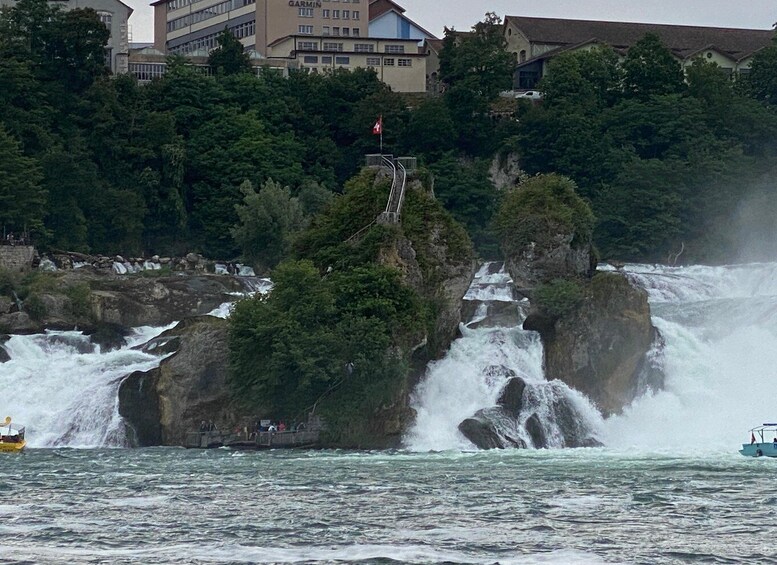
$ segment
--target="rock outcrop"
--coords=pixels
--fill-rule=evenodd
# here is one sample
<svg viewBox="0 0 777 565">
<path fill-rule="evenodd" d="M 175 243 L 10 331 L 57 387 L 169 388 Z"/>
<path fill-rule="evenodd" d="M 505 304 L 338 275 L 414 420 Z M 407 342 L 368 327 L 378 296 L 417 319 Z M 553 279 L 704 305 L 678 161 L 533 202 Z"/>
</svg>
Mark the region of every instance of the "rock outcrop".
<svg viewBox="0 0 777 565">
<path fill-rule="evenodd" d="M 596 263 L 594 251 L 590 243 L 582 245 L 574 243 L 574 234 L 561 232 L 539 241 L 530 243 L 522 249 L 520 253 L 507 257 L 505 263 L 517 289 L 531 288 L 554 279 L 574 277 L 589 277 L 595 269 Z"/>
<path fill-rule="evenodd" d="M 10 337 L 5 335 L 0 335 L 0 363 L 6 362 L 10 360 L 10 357 L 8 353 L 5 349 L 3 345 Z"/>
<path fill-rule="evenodd" d="M 149 343 L 150 351 L 162 353 L 177 344 L 177 351 L 162 361 L 159 367 L 144 373 L 133 373 L 121 385 L 119 395 L 119 411 L 131 429 L 130 437 L 134 437 L 137 445 L 183 445 L 187 433 L 197 430 L 202 421 L 212 421 L 222 429 L 245 419 L 233 401 L 227 381 L 228 367 L 227 322 L 222 319 L 207 316 L 187 319 Z"/>
<path fill-rule="evenodd" d="M 545 383 L 528 385 L 521 377 L 512 377 L 507 382 L 495 406 L 482 409 L 459 424 L 458 430 L 479 449 L 525 448 L 531 446 L 537 449 L 551 447 L 591 447 L 601 445 L 587 426 L 584 418 L 570 398 L 571 391 L 560 383 Z M 539 395 L 553 400 L 542 410 L 547 420 L 545 425 L 536 411 L 544 402 L 537 400 Z M 552 444 L 549 437 L 552 433 L 556 444 Z"/>
<path fill-rule="evenodd" d="M 0 331 L 18 334 L 38 333 L 46 329 L 68 330 L 77 328 L 89 334 L 97 334 L 95 343 L 111 332 L 114 336 L 118 333 L 109 329 L 165 325 L 187 317 L 205 314 L 223 303 L 234 299 L 234 293 L 243 291 L 244 287 L 239 279 L 233 276 L 204 274 L 195 275 L 183 273 L 169 276 L 121 276 L 89 268 L 52 272 L 39 275 L 42 282 L 24 301 L 20 301 L 21 309 L 12 300 L 0 298 Z M 122 344 L 120 340 L 109 340 L 111 348 Z"/>
<path fill-rule="evenodd" d="M 658 335 L 652 324 L 646 292 L 631 285 L 623 275 L 612 273 L 598 273 L 587 286 L 585 300 L 570 314 L 554 320 L 549 320 L 536 313 L 528 317 L 523 328 L 540 331 L 545 351 L 545 370 L 547 380 L 557 379 L 582 392 L 606 415 L 620 412 L 622 408 L 634 399 L 644 382 L 643 373 L 646 368 L 646 357 Z M 660 375 L 654 373 L 647 385 L 656 388 L 661 388 Z"/>
</svg>

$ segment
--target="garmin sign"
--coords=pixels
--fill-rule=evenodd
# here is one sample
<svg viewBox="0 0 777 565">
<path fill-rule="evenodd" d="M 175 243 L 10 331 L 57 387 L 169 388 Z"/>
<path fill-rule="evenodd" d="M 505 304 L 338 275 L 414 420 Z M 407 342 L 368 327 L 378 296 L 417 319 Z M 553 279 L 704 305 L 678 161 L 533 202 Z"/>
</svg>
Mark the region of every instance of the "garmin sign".
<svg viewBox="0 0 777 565">
<path fill-rule="evenodd" d="M 321 1 L 311 0 L 289 0 L 288 5 L 291 7 L 302 7 L 317 8 L 321 8 L 322 5 Z"/>
</svg>

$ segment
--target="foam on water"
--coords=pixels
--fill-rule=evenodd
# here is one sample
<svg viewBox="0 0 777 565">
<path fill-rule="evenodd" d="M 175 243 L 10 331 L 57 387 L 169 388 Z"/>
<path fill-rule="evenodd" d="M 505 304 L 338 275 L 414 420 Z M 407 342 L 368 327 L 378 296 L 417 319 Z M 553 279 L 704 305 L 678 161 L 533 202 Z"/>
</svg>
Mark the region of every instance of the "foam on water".
<svg viewBox="0 0 777 565">
<path fill-rule="evenodd" d="M 704 267 L 674 268 L 640 265 L 627 266 L 625 270 L 630 278 L 648 291 L 655 325 L 660 332 L 665 345 L 658 352 L 660 363 L 665 374 L 665 389 L 638 399 L 619 416 L 610 418 L 604 427 L 607 446 L 653 450 L 674 449 L 682 452 L 730 449 L 749 440 L 748 429 L 758 424 L 777 420 L 774 384 L 777 380 L 777 262 L 723 267 Z"/>
<path fill-rule="evenodd" d="M 548 445 L 552 447 L 563 447 L 564 441 L 556 421 L 553 406 L 560 398 L 565 400 L 595 429 L 602 418 L 586 398 L 559 381 L 547 382 L 544 377 L 542 344 L 538 333 L 522 330 L 522 318 L 508 327 L 467 327 L 488 318 L 489 307 L 495 303 L 513 302 L 517 305 L 525 301 L 516 297 L 511 279 L 502 263 L 485 263 L 477 273 L 463 300 L 476 303 L 472 321 L 460 326 L 462 336 L 454 341 L 445 357 L 430 364 L 424 377 L 412 394 L 411 405 L 417 415 L 414 424 L 404 439 L 405 446 L 415 451 L 469 450 L 475 447 L 458 429 L 460 423 L 482 409 L 494 406 L 508 381 L 514 376 L 521 377 L 526 384 L 522 414 L 517 420 L 501 418 L 498 424 L 501 430 L 531 446 L 532 441 L 524 427 L 527 417 L 536 413 L 542 422 Z"/>
<path fill-rule="evenodd" d="M 83 447 L 120 446 L 126 443 L 122 421 L 118 413 L 118 388 L 124 377 L 134 371 L 146 371 L 158 365 L 161 358 L 144 353 L 132 348 L 158 335 L 167 328 L 144 328 L 136 328 L 128 339 L 128 344 L 120 349 L 104 353 L 80 332 L 48 332 L 29 336 L 14 335 L 3 345 L 12 359 L 0 366 L 0 387 L 3 391 L 2 410 L 20 424 L 27 425 L 27 443 L 32 447 L 59 446 Z"/>
</svg>

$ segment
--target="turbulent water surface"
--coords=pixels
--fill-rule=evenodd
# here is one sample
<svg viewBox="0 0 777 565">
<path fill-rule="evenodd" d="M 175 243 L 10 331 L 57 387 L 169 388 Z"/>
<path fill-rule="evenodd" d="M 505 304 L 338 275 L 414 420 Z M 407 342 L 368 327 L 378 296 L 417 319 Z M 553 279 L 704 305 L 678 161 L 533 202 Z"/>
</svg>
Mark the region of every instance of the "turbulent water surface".
<svg viewBox="0 0 777 565">
<path fill-rule="evenodd" d="M 765 562 L 773 558 L 772 522 L 777 497 L 770 492 L 777 461 L 746 459 L 731 452 L 675 457 L 667 454 L 631 453 L 603 449 L 494 451 L 478 453 L 361 453 L 309 452 L 232 453 L 224 450 L 204 452 L 164 449 L 124 450 L 31 450 L 22 456 L 3 459 L 0 483 L 6 496 L 0 508 L 0 563 L 267 563 L 271 562 L 472 563 L 592 563 Z"/>
<path fill-rule="evenodd" d="M 742 458 L 736 451 L 752 426 L 777 419 L 777 404 L 771 390 L 777 379 L 777 263 L 724 267 L 661 268 L 634 264 L 623 269 L 631 280 L 648 291 L 655 325 L 662 336 L 649 356 L 665 377 L 665 389 L 639 398 L 620 415 L 603 421 L 587 400 L 564 385 L 544 381 L 540 340 L 505 313 L 511 308 L 521 316 L 522 304 L 510 291 L 509 278 L 498 266 L 483 267 L 467 298 L 474 316 L 445 359 L 433 364 L 412 398 L 419 420 L 405 439 L 406 450 L 391 452 L 272 452 L 188 451 L 181 449 L 104 449 L 121 444 L 115 394 L 123 371 L 149 369 L 160 360 L 130 348 L 101 355 L 76 333 L 13 337 L 5 344 L 12 360 L 0 366 L 4 410 L 28 424 L 32 448 L 20 456 L 0 456 L 0 562 L 18 564 L 123 563 L 437 563 L 775 563 L 773 518 L 777 500 L 771 486 L 777 471 L 777 459 Z M 552 439 L 553 415 L 542 411 L 542 401 L 562 397 L 573 403 L 606 447 L 591 449 L 534 449 L 479 452 L 457 431 L 458 422 L 495 402 L 510 373 L 522 378 Z M 161 330 L 143 330 L 132 339 L 134 345 Z"/>
</svg>

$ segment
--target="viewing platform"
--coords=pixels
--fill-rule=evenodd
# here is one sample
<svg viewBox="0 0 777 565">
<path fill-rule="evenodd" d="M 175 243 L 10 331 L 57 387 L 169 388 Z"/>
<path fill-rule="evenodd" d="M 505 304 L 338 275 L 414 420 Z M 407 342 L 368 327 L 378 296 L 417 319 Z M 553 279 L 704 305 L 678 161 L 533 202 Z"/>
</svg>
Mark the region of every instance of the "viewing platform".
<svg viewBox="0 0 777 565">
<path fill-rule="evenodd" d="M 302 431 L 250 432 L 240 432 L 242 433 L 216 431 L 198 432 L 191 432 L 186 435 L 185 448 L 208 449 L 224 447 L 241 450 L 282 449 L 297 448 L 314 448 L 318 446 L 321 432 L 312 430 Z"/>
</svg>

